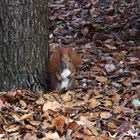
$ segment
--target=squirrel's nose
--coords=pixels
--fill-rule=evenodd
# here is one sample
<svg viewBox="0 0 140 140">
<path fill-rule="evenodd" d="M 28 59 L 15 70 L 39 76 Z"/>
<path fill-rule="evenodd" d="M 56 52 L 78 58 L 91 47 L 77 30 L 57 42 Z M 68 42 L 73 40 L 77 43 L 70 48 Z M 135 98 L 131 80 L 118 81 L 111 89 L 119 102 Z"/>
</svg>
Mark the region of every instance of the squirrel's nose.
<svg viewBox="0 0 140 140">
<path fill-rule="evenodd" d="M 67 65 L 64 65 L 63 68 L 66 69 L 68 68 Z"/>
</svg>

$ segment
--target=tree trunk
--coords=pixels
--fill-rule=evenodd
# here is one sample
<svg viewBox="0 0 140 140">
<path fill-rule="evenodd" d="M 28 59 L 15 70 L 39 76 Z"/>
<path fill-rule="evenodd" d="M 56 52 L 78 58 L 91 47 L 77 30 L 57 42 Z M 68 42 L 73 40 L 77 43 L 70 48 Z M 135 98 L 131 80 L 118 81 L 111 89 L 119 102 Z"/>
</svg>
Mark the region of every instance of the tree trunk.
<svg viewBox="0 0 140 140">
<path fill-rule="evenodd" d="M 47 30 L 47 0 L 0 0 L 0 90 L 11 90 L 12 88 L 16 88 L 29 89 L 35 91 L 43 91 L 46 87 L 46 64 L 48 59 Z"/>
</svg>

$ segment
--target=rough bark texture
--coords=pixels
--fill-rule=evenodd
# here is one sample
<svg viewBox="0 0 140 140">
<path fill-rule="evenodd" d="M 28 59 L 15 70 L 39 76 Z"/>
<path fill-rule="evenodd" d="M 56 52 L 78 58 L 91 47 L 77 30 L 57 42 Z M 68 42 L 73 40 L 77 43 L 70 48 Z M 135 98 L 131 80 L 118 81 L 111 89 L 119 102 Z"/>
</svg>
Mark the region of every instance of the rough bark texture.
<svg viewBox="0 0 140 140">
<path fill-rule="evenodd" d="M 46 77 L 46 64 L 48 59 L 47 30 L 47 0 L 0 0 L 0 90 L 10 90 L 15 87 L 15 88 L 19 88 L 30 89 L 34 91 L 38 91 L 44 89 L 46 85 L 45 81 Z"/>
</svg>

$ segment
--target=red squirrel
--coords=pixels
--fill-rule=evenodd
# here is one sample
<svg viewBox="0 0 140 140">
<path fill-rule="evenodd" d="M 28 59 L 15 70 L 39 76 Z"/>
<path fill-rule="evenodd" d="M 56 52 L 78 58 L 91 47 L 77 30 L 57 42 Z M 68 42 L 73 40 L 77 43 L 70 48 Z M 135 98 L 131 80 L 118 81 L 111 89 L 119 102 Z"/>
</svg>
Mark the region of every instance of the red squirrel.
<svg viewBox="0 0 140 140">
<path fill-rule="evenodd" d="M 79 54 L 74 50 L 72 48 L 56 47 L 56 49 L 52 54 L 50 58 L 49 64 L 48 67 L 48 75 L 49 81 L 51 85 L 51 90 L 59 90 L 65 88 L 66 90 L 71 89 L 73 89 L 75 86 L 75 75 L 77 70 L 78 70 L 81 63 L 81 58 Z"/>
</svg>

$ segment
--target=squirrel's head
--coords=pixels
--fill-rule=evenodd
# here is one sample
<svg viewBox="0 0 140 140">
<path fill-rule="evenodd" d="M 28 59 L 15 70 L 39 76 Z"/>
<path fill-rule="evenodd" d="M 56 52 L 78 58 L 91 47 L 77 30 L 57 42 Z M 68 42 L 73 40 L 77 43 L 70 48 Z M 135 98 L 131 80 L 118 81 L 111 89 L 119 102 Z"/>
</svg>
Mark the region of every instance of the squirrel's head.
<svg viewBox="0 0 140 140">
<path fill-rule="evenodd" d="M 60 64 L 61 63 L 63 68 L 65 69 L 69 69 L 71 67 L 72 63 L 71 54 L 72 56 L 72 48 L 69 48 L 59 47 L 60 60 Z"/>
<path fill-rule="evenodd" d="M 69 69 L 70 68 L 72 63 L 71 60 L 70 56 L 66 54 L 64 54 L 60 56 L 60 62 L 62 65 L 64 69 Z"/>
</svg>

